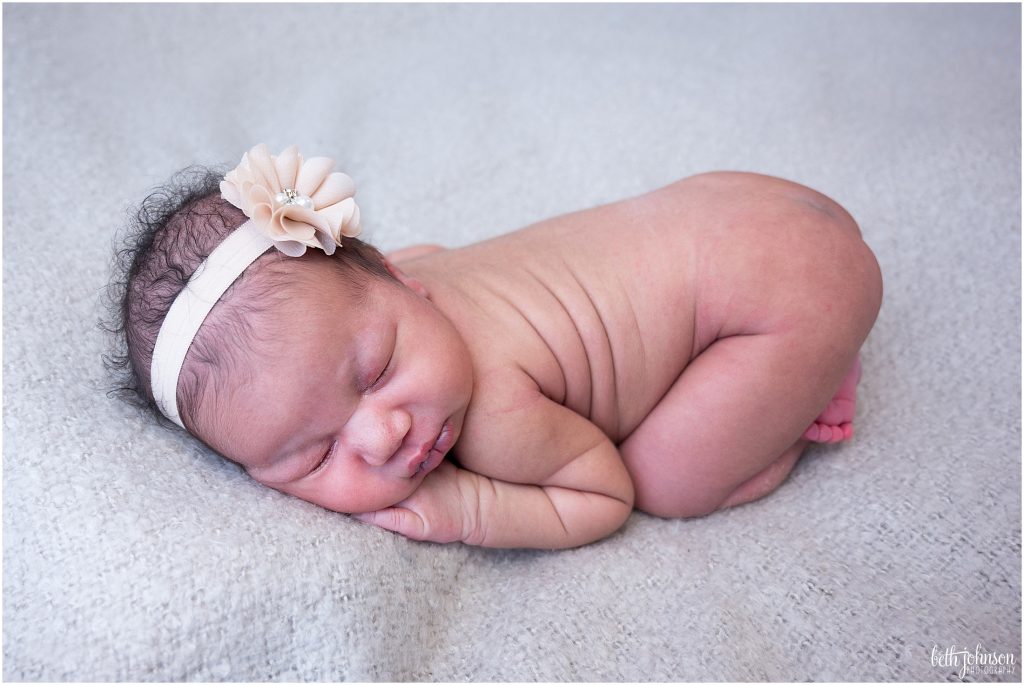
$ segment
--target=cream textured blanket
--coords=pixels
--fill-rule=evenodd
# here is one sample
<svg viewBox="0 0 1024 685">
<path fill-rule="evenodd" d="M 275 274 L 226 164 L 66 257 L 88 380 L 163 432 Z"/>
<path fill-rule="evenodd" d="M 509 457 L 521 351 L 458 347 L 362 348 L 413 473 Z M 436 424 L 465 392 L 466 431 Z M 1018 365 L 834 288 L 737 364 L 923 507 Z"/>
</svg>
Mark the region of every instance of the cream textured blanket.
<svg viewBox="0 0 1024 685">
<path fill-rule="evenodd" d="M 1014 674 L 972 676 L 976 679 L 1021 679 L 1020 8 L 1015 5 L 123 5 L 4 4 L 3 329 L 3 677 L 18 680 L 948 680 L 960 670 L 948 648 L 1014 656 Z M 357 179 L 366 237 L 385 250 L 423 241 L 460 246 L 557 214 L 642 193 L 701 170 L 742 169 L 787 177 L 828 193 L 854 213 L 883 268 L 886 301 L 866 347 L 856 437 L 850 444 L 813 448 L 778 492 L 762 501 L 697 521 L 661 520 L 637 513 L 617 535 L 591 546 L 566 552 L 497 551 L 411 542 L 258 486 L 185 435 L 168 432 L 106 395 L 100 304 L 115 234 L 128 207 L 175 170 L 193 162 L 232 164 L 257 141 L 330 155 Z"/>
</svg>

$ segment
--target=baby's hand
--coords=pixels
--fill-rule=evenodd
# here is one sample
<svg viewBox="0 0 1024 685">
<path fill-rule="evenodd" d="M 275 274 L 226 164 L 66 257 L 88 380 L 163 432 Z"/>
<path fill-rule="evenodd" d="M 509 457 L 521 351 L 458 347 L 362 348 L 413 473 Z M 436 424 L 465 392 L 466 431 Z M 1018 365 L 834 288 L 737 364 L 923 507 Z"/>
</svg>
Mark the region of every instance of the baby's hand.
<svg viewBox="0 0 1024 685">
<path fill-rule="evenodd" d="M 456 467 L 445 459 L 433 472 L 429 473 L 411 496 L 391 507 L 372 512 L 352 515 L 357 519 L 397 532 L 412 539 L 445 543 L 459 541 L 469 541 L 477 527 L 476 517 L 478 496 L 476 475 Z"/>
</svg>

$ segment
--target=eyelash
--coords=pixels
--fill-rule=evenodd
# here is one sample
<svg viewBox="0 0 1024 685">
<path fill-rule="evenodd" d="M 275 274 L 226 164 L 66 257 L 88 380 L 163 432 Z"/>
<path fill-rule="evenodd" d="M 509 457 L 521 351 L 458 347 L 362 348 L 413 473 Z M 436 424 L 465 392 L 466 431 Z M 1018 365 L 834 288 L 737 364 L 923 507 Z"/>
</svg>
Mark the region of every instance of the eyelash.
<svg viewBox="0 0 1024 685">
<path fill-rule="evenodd" d="M 386 376 L 391 366 L 393 358 L 393 352 L 392 355 L 388 360 L 384 368 L 375 380 L 367 387 L 366 392 L 371 391 L 375 389 L 379 386 Z"/>
<path fill-rule="evenodd" d="M 333 441 L 327 452 L 323 456 L 320 461 L 308 475 L 311 476 L 319 472 L 328 462 L 334 453 L 337 445 L 337 441 Z"/>
</svg>

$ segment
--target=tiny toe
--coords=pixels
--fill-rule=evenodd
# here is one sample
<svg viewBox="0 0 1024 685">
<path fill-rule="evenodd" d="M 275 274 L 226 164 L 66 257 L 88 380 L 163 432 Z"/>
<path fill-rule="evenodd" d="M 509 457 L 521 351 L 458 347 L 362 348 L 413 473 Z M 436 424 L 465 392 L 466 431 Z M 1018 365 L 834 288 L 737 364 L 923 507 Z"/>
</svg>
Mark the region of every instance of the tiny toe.
<svg viewBox="0 0 1024 685">
<path fill-rule="evenodd" d="M 805 431 L 802 438 L 817 443 L 832 444 L 851 439 L 853 435 L 853 425 L 850 421 L 837 425 L 833 425 L 816 421 Z"/>
<path fill-rule="evenodd" d="M 810 427 L 807 429 L 803 435 L 804 439 L 814 442 L 818 442 L 820 433 L 819 427 L 817 423 L 812 423 Z"/>
</svg>

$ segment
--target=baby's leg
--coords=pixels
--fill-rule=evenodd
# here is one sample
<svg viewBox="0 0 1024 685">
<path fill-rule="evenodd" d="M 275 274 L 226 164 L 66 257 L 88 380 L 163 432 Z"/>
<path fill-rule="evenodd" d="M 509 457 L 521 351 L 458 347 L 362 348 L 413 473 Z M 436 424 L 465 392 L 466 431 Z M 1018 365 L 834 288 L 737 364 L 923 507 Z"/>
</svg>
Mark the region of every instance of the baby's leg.
<svg viewBox="0 0 1024 685">
<path fill-rule="evenodd" d="M 719 508 L 724 509 L 757 500 L 773 492 L 788 476 L 808 444 L 807 439 L 800 439 L 765 469 L 737 487 Z"/>
<path fill-rule="evenodd" d="M 861 376 L 861 364 L 859 355 L 842 382 L 839 389 L 824 410 L 804 433 L 802 437 L 813 442 L 826 443 L 834 443 L 852 438 L 857 386 Z"/>
<path fill-rule="evenodd" d="M 765 486 L 775 487 L 785 476 L 806 444 L 799 438 L 832 397 L 855 358 L 867 330 L 853 332 L 846 326 L 839 334 L 833 329 L 821 329 L 821 334 L 809 331 L 737 335 L 718 339 L 693 360 L 638 428 L 620 446 L 620 451 L 635 483 L 637 508 L 656 515 L 671 517 L 701 516 L 720 508 L 732 499 L 733 504 L 765 494 Z M 781 459 L 779 467 L 760 480 L 754 478 Z M 755 479 L 744 491 L 741 487 Z"/>
</svg>

